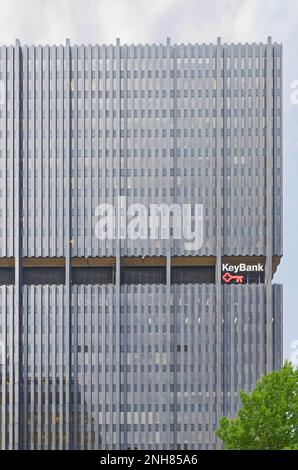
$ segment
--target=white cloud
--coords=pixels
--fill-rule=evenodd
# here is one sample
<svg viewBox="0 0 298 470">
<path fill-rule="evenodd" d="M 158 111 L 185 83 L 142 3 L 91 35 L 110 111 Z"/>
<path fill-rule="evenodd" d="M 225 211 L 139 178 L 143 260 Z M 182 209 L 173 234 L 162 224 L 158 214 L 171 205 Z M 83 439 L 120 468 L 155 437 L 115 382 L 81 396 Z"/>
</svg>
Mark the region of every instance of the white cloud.
<svg viewBox="0 0 298 470">
<path fill-rule="evenodd" d="M 298 2 L 291 0 L 286 1 L 276 0 L 264 3 L 257 0 L 149 0 L 9 0 L 0 0 L 0 43 L 13 43 L 16 37 L 20 38 L 21 43 L 63 43 L 68 36 L 72 43 L 114 43 L 116 37 L 120 37 L 122 43 L 141 42 L 163 42 L 167 36 L 171 36 L 173 42 L 214 42 L 217 36 L 221 36 L 225 42 L 252 41 L 265 41 L 268 34 L 277 37 L 279 41 L 296 33 L 296 21 L 298 14 Z"/>
</svg>

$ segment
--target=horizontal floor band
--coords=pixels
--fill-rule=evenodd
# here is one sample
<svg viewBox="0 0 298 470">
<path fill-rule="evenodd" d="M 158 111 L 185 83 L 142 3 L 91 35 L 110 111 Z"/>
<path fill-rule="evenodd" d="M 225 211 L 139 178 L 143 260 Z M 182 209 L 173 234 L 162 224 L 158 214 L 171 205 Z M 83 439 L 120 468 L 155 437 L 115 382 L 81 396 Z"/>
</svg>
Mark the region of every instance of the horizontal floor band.
<svg viewBox="0 0 298 470">
<path fill-rule="evenodd" d="M 171 256 L 171 266 L 216 266 L 216 256 Z M 166 258 L 163 256 L 143 256 L 127 257 L 123 256 L 120 261 L 120 266 L 166 266 Z M 22 257 L 22 263 L 23 267 L 65 267 L 65 257 Z M 76 267 L 115 266 L 116 261 L 116 257 L 71 257 L 71 266 Z M 242 263 L 251 264 L 261 263 L 265 266 L 266 256 L 222 256 L 222 263 L 238 264 Z M 0 257 L 0 268 L 10 267 L 14 267 L 15 261 L 13 257 Z M 272 255 L 272 270 L 274 274 L 281 259 L 280 255 Z"/>
<path fill-rule="evenodd" d="M 120 284 L 166 284 L 167 278 L 166 266 L 122 266 L 120 270 Z M 170 280 L 171 284 L 215 284 L 215 266 L 171 266 L 170 271 Z M 116 271 L 115 266 L 78 266 L 71 269 L 71 284 L 114 284 L 116 279 Z M 30 285 L 65 284 L 66 280 L 66 273 L 64 267 L 50 266 L 35 266 L 33 267 L 24 267 L 22 271 L 21 282 L 24 285 Z M 265 278 L 264 271 L 241 271 L 241 283 L 263 283 Z M 0 285 L 5 285 L 14 284 L 15 280 L 15 271 L 13 267 L 0 267 Z M 232 275 L 228 282 L 234 281 Z M 222 282 L 225 282 L 223 276 Z"/>
</svg>

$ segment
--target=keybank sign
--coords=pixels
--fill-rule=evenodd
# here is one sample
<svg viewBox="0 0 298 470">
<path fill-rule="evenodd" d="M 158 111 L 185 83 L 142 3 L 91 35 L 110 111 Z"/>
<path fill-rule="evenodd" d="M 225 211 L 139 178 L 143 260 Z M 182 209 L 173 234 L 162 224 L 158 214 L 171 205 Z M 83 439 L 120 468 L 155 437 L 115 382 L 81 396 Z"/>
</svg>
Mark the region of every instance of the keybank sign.
<svg viewBox="0 0 298 470">
<path fill-rule="evenodd" d="M 228 272 L 236 274 L 240 272 L 264 272 L 264 265 L 260 263 L 259 263 L 252 265 L 244 263 L 240 263 L 236 265 L 234 265 L 227 263 L 223 263 L 222 266 L 222 271 L 224 272 Z"/>
<path fill-rule="evenodd" d="M 238 264 L 222 263 L 222 281 L 227 284 L 234 283 L 239 284 L 243 284 L 246 282 L 259 282 L 263 277 L 262 273 L 264 273 L 264 264 L 260 263 L 255 264 L 239 263 Z"/>
</svg>

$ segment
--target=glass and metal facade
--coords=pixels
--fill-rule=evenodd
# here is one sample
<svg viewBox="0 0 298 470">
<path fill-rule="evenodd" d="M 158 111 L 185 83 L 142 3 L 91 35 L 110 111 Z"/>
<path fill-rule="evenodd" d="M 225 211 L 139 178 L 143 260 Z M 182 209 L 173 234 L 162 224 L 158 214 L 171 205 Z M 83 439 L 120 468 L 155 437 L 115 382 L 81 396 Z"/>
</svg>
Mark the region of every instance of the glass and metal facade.
<svg viewBox="0 0 298 470">
<path fill-rule="evenodd" d="M 271 282 L 282 254 L 282 47 L 269 39 L 266 44 L 174 44 L 136 45 L 100 45 L 20 46 L 0 46 L 0 444 L 3 449 L 211 449 L 221 446 L 213 433 L 221 416 L 234 416 L 239 406 L 239 389 L 251 390 L 261 375 L 282 365 L 282 286 Z M 119 196 L 125 196 L 128 204 L 203 204 L 203 245 L 194 251 L 186 251 L 183 239 L 98 239 L 95 235 L 96 207 L 103 202 L 117 206 Z M 222 262 L 255 264 L 260 261 L 264 267 L 264 276 L 248 276 L 242 285 L 222 283 Z"/>
</svg>

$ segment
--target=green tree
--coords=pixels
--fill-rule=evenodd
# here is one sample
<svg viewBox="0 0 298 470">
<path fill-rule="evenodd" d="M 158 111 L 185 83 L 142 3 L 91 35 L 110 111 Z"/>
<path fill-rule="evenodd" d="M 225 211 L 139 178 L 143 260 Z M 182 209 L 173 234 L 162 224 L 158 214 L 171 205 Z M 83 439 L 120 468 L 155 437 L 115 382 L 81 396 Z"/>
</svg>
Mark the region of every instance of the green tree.
<svg viewBox="0 0 298 470">
<path fill-rule="evenodd" d="M 222 418 L 218 429 L 216 432 L 218 436 L 223 442 L 225 449 L 298 449 L 298 369 L 294 369 L 290 362 L 286 362 L 280 370 L 271 372 L 266 375 L 261 377 L 257 383 L 255 389 L 249 395 L 241 390 L 240 395 L 242 405 L 235 419 Z"/>
</svg>

